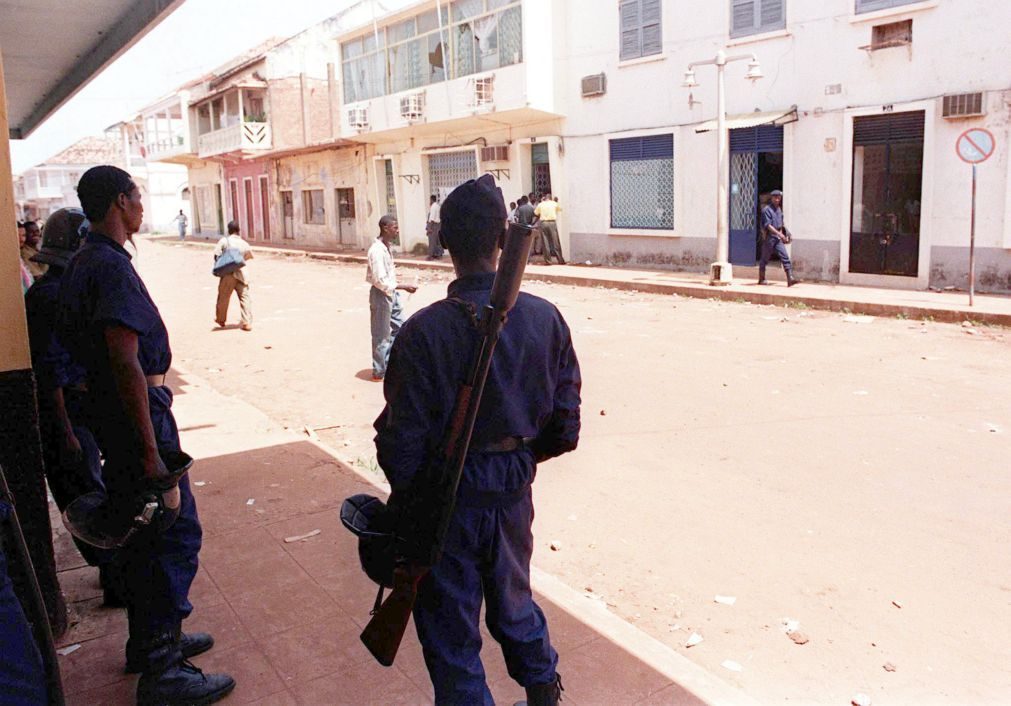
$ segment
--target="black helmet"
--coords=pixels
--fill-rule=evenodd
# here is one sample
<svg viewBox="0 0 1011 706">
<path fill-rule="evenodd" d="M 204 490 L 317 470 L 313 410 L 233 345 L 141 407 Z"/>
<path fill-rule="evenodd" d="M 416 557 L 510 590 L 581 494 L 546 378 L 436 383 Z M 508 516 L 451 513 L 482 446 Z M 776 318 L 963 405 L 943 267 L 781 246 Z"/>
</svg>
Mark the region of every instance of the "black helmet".
<svg viewBox="0 0 1011 706">
<path fill-rule="evenodd" d="M 36 262 L 66 267 L 70 258 L 80 246 L 89 229 L 89 222 L 81 209 L 72 207 L 59 209 L 50 215 L 46 221 L 44 226 L 40 251 L 30 259 Z"/>
</svg>

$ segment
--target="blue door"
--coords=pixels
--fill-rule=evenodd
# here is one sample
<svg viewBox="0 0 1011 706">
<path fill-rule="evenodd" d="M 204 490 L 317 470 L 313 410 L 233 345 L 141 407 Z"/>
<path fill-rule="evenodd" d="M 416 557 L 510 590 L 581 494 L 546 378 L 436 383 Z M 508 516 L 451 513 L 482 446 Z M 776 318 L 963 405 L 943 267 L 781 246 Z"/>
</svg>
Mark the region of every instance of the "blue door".
<svg viewBox="0 0 1011 706">
<path fill-rule="evenodd" d="M 732 265 L 753 266 L 757 263 L 759 246 L 760 208 L 764 196 L 774 188 L 782 188 L 783 126 L 764 125 L 755 127 L 730 130 L 729 258 Z"/>
</svg>

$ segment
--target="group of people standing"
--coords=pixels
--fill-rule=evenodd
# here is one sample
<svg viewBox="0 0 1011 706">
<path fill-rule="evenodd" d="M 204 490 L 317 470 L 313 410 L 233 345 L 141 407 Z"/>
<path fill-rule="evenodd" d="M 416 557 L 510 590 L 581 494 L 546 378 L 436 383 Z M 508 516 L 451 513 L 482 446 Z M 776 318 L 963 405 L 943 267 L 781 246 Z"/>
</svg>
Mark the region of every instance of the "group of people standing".
<svg viewBox="0 0 1011 706">
<path fill-rule="evenodd" d="M 203 673 L 188 660 L 212 648 L 215 640 L 207 633 L 183 633 L 182 624 L 193 609 L 188 596 L 198 565 L 202 531 L 186 472 L 192 460 L 182 451 L 178 429 L 172 411 L 173 394 L 165 379 L 173 359 L 167 329 L 125 246 L 140 228 L 144 212 L 140 191 L 128 173 L 112 165 L 89 168 L 76 187 L 82 209 L 60 209 L 47 218 L 40 247 L 30 261 L 48 267 L 26 292 L 26 305 L 32 362 L 38 391 L 40 429 L 47 479 L 58 506 L 63 511 L 85 559 L 99 569 L 106 605 L 126 607 L 129 634 L 125 647 L 125 670 L 140 675 L 136 695 L 139 704 L 208 704 L 223 698 L 236 684 L 228 675 Z"/>
</svg>

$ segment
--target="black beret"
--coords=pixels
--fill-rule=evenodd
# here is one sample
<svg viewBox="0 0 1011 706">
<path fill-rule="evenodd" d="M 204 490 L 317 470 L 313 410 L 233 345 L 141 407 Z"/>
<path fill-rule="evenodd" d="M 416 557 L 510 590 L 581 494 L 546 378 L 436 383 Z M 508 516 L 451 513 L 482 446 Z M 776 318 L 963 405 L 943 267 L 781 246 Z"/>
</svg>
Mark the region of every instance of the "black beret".
<svg viewBox="0 0 1011 706">
<path fill-rule="evenodd" d="M 448 220 L 450 227 L 463 227 L 477 220 L 488 220 L 497 219 L 503 221 L 508 217 L 501 189 L 496 186 L 494 177 L 488 173 L 477 179 L 465 182 L 450 193 L 440 209 L 441 221 L 445 224 Z"/>
</svg>

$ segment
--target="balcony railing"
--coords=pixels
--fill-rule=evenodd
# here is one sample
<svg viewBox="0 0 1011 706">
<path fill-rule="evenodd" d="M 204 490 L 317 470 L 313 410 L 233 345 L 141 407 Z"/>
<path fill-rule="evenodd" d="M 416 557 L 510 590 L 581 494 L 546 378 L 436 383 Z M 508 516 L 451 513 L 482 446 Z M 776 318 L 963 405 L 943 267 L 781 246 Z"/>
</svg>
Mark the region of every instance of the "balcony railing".
<svg viewBox="0 0 1011 706">
<path fill-rule="evenodd" d="M 189 148 L 183 134 L 181 133 L 170 136 L 148 142 L 146 146 L 146 159 L 153 161 L 158 161 L 165 158 L 172 157 L 188 152 Z"/>
<path fill-rule="evenodd" d="M 272 145 L 270 124 L 260 122 L 244 122 L 242 123 L 200 135 L 198 142 L 198 153 L 201 158 L 233 152 L 268 150 Z"/>
</svg>

